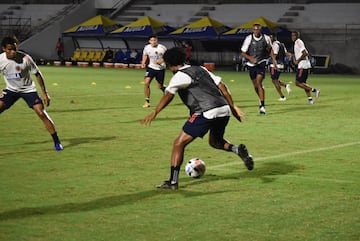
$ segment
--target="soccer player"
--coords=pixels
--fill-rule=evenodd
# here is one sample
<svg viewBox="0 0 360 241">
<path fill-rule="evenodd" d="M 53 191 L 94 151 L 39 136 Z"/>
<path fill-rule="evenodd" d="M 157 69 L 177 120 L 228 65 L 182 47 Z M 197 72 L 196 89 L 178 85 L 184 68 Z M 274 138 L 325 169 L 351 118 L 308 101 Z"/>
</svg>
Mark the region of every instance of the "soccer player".
<svg viewBox="0 0 360 241">
<path fill-rule="evenodd" d="M 315 98 L 319 98 L 320 93 L 320 89 L 318 89 L 314 88 L 307 84 L 308 75 L 311 68 L 311 63 L 308 57 L 309 53 L 305 46 L 304 42 L 300 39 L 300 33 L 296 31 L 293 31 L 291 35 L 292 40 L 294 43 L 294 55 L 293 53 L 294 59 L 295 57 L 294 63 L 297 67 L 296 74 L 296 85 L 304 90 L 308 98 L 308 104 L 312 104 L 314 103 L 311 95 L 311 92 L 315 93 Z"/>
<path fill-rule="evenodd" d="M 287 52 L 286 48 L 283 43 L 282 43 L 278 41 L 275 33 L 273 33 L 269 35 L 269 36 L 272 42 L 272 63 L 270 64 L 270 68 L 271 78 L 274 85 L 276 89 L 280 96 L 279 101 L 286 101 L 286 98 L 282 92 L 281 87 L 282 86 L 286 88 L 288 95 L 289 95 L 291 91 L 291 87 L 290 84 L 285 83 L 279 79 L 281 73 L 284 69 L 285 58 Z"/>
<path fill-rule="evenodd" d="M 254 166 L 253 159 L 244 144 L 234 145 L 223 138 L 230 116 L 231 112 L 237 120 L 242 121 L 244 114 L 234 103 L 231 95 L 227 87 L 221 80 L 221 78 L 208 71 L 203 67 L 184 64 L 186 60 L 186 55 L 183 48 L 175 47 L 166 51 L 163 57 L 167 65 L 174 74 L 169 83 L 162 98 L 154 110 L 140 122 L 145 125 L 150 124 L 160 111 L 164 109 L 173 99 L 176 93 L 179 93 L 180 98 L 190 111 L 190 117 L 185 123 L 180 133 L 173 143 L 171 158 L 170 178 L 156 187 L 162 189 L 178 189 L 179 176 L 180 168 L 183 162 L 185 147 L 198 137 L 203 137 L 209 130 L 209 143 L 211 147 L 231 152 L 233 152 L 241 158 L 248 170 L 252 170 Z"/>
<path fill-rule="evenodd" d="M 145 108 L 150 108 L 150 85 L 153 78 L 157 78 L 156 79 L 158 83 L 158 88 L 164 92 L 165 88 L 164 84 L 165 74 L 165 70 L 166 66 L 163 59 L 163 55 L 167 48 L 163 45 L 158 43 L 158 37 L 153 35 L 149 37 L 149 44 L 146 45 L 143 50 L 143 55 L 141 64 L 141 68 L 146 68 L 146 71 L 144 79 L 144 88 L 145 102 L 143 106 Z"/>
<path fill-rule="evenodd" d="M 58 136 L 53 122 L 45 110 L 43 105 L 49 106 L 50 102 L 50 97 L 46 89 L 43 76 L 39 69 L 30 56 L 20 51 L 17 51 L 17 41 L 11 37 L 5 37 L 2 41 L 1 45 L 3 51 L 0 55 L 0 72 L 3 72 L 6 87 L 0 95 L 0 113 L 11 107 L 18 99 L 22 98 L 30 108 L 32 108 L 43 122 L 46 128 L 53 138 L 55 150 L 58 151 L 64 150 Z M 31 74 L 34 74 L 43 93 L 43 101 L 38 93 L 34 82 L 31 77 Z"/>
<path fill-rule="evenodd" d="M 272 55 L 271 50 L 271 41 L 269 36 L 261 33 L 261 24 L 254 24 L 252 30 L 254 32 L 246 37 L 241 48 L 241 55 L 247 60 L 246 65 L 248 66 L 250 79 L 252 80 L 255 91 L 259 98 L 260 103 L 259 108 L 259 114 L 266 114 L 265 105 L 265 91 L 262 84 L 265 74 L 266 66 L 269 55 Z"/>
</svg>

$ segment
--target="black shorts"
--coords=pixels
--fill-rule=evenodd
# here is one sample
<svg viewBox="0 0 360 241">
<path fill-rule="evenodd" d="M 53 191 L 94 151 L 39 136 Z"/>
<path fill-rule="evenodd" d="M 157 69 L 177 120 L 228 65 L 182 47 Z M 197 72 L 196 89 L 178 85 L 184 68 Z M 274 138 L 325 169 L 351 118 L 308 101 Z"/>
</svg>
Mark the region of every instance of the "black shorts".
<svg viewBox="0 0 360 241">
<path fill-rule="evenodd" d="M 271 75 L 271 79 L 274 80 L 279 80 L 279 77 L 281 73 L 282 72 L 277 69 L 273 67 L 271 67 L 270 71 Z"/>
<path fill-rule="evenodd" d="M 296 81 L 302 83 L 306 83 L 307 81 L 309 69 L 304 69 L 300 68 L 302 69 L 297 69 L 296 74 Z"/>
<path fill-rule="evenodd" d="M 5 109 L 7 109 L 11 107 L 17 100 L 21 98 L 24 99 L 27 104 L 30 108 L 33 108 L 34 105 L 39 104 L 43 104 L 42 100 L 38 93 L 36 92 L 24 93 L 14 92 L 6 89 L 5 88 L 0 96 L 0 101 L 3 101 L 5 105 Z"/>
<path fill-rule="evenodd" d="M 216 140 L 222 140 L 224 135 L 225 129 L 229 121 L 230 116 L 216 118 L 212 119 L 207 119 L 201 115 L 197 114 L 193 114 L 187 121 L 184 125 L 183 127 L 183 131 L 188 134 L 194 138 L 199 137 L 203 138 L 202 137 L 210 130 L 210 135 Z"/>
<path fill-rule="evenodd" d="M 255 80 L 257 75 L 262 75 L 264 79 L 265 78 L 266 62 L 263 62 L 259 64 L 254 66 L 248 66 L 249 70 L 249 75 L 251 80 Z"/>
<path fill-rule="evenodd" d="M 165 73 L 165 69 L 161 70 L 155 70 L 151 68 L 147 67 L 146 70 L 146 72 L 144 78 L 150 78 L 151 81 L 154 77 L 156 79 L 159 84 L 163 84 L 164 83 Z"/>
</svg>

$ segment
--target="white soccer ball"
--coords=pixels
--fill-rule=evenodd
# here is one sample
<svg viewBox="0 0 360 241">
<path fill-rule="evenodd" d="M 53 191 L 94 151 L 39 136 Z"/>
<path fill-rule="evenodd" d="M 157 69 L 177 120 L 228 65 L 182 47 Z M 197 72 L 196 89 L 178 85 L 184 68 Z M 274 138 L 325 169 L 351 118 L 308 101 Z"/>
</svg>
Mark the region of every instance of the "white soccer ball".
<svg viewBox="0 0 360 241">
<path fill-rule="evenodd" d="M 204 161 L 198 158 L 193 158 L 186 163 L 185 167 L 185 171 L 187 175 L 193 178 L 199 178 L 204 174 L 206 170 L 206 166 Z"/>
</svg>

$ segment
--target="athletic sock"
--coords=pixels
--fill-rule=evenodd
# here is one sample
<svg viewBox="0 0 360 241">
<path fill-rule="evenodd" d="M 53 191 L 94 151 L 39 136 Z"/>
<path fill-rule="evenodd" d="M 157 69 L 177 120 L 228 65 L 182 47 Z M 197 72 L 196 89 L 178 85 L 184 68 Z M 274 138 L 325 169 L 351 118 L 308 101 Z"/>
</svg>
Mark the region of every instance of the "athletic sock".
<svg viewBox="0 0 360 241">
<path fill-rule="evenodd" d="M 145 101 L 148 103 L 150 103 L 150 98 L 145 98 Z"/>
<path fill-rule="evenodd" d="M 261 105 L 261 107 L 265 107 L 265 101 L 260 101 Z"/>
<path fill-rule="evenodd" d="M 238 146 L 231 144 L 230 144 L 228 152 L 229 151 L 233 152 L 237 154 L 238 154 Z"/>
<path fill-rule="evenodd" d="M 60 142 L 59 138 L 56 131 L 55 133 L 51 134 L 52 137 L 55 144 L 57 143 L 61 143 Z"/>
<path fill-rule="evenodd" d="M 171 171 L 170 180 L 171 184 L 178 183 L 179 176 L 180 166 L 171 166 Z"/>
</svg>

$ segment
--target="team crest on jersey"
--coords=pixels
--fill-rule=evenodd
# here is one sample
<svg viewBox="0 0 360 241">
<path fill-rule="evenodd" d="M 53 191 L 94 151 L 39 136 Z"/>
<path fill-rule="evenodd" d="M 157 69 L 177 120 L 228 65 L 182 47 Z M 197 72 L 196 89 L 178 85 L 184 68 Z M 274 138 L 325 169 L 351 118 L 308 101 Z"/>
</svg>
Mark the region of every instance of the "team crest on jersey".
<svg viewBox="0 0 360 241">
<path fill-rule="evenodd" d="M 21 70 L 20 66 L 17 65 L 16 68 L 17 71 L 20 71 Z"/>
</svg>

